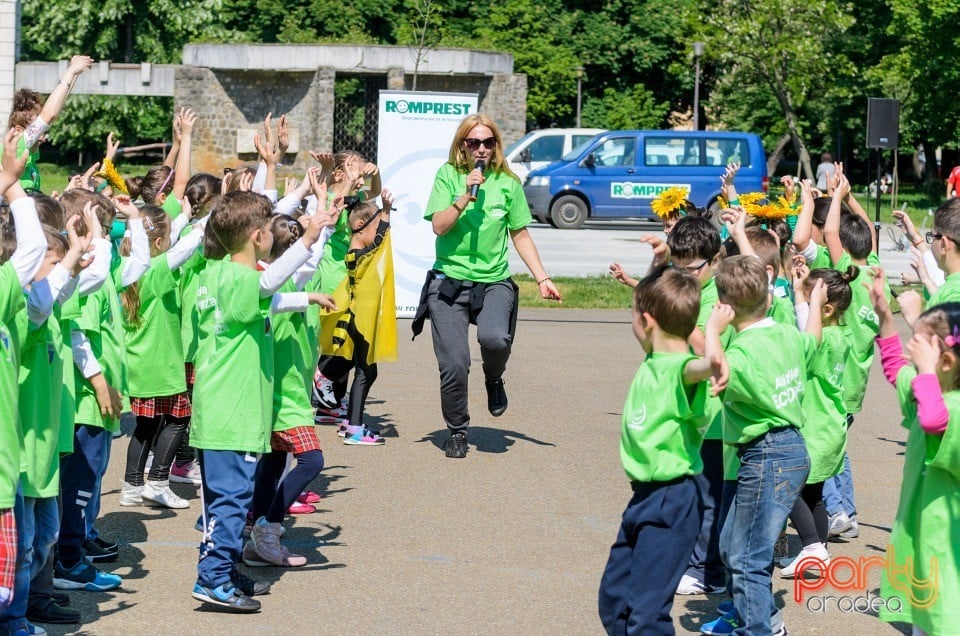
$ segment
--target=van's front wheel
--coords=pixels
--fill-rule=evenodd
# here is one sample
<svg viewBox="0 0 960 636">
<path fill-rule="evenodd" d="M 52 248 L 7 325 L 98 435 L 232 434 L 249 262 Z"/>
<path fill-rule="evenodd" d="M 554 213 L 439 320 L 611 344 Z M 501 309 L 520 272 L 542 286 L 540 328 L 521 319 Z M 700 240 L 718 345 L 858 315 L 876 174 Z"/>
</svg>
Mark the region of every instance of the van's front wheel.
<svg viewBox="0 0 960 636">
<path fill-rule="evenodd" d="M 584 224 L 588 216 L 588 211 L 586 203 L 577 196 L 569 195 L 565 195 L 557 199 L 553 204 L 551 208 L 550 215 L 553 225 L 560 229 L 580 229 Z"/>
</svg>

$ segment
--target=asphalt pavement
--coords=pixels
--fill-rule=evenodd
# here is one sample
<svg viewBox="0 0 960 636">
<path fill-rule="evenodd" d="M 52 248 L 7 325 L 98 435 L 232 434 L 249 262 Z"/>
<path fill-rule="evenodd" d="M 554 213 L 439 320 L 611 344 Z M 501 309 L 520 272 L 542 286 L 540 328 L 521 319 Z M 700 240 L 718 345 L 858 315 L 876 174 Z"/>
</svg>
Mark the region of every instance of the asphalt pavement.
<svg viewBox="0 0 960 636">
<path fill-rule="evenodd" d="M 617 224 L 606 222 L 590 222 L 581 230 L 560 230 L 544 224 L 536 223 L 529 226 L 547 272 L 554 276 L 589 276 L 608 273 L 609 265 L 616 260 L 630 273 L 637 275 L 646 271 L 652 259 L 651 247 L 639 241 L 641 236 L 648 233 L 663 237 L 661 225 L 648 223 Z M 880 260 L 891 282 L 899 282 L 901 272 L 909 270 L 909 252 L 898 251 L 886 224 L 881 229 Z M 510 265 L 512 273 L 529 273 L 524 265 L 511 247 L 510 254 Z"/>
<path fill-rule="evenodd" d="M 105 537 L 121 541 L 119 561 L 104 567 L 124 577 L 122 589 L 105 593 L 70 592 L 71 604 L 82 612 L 84 624 L 66 629 L 51 626 L 51 634 L 552 634 L 602 634 L 596 611 L 597 587 L 630 490 L 617 454 L 623 398 L 642 356 L 631 334 L 628 311 L 522 310 L 517 339 L 505 378 L 510 407 L 500 419 L 487 414 L 476 342 L 470 400 L 472 417 L 469 454 L 462 460 L 447 459 L 440 448 L 446 436 L 439 409 L 439 383 L 429 333 L 411 343 L 409 321 L 401 320 L 399 362 L 382 365 L 368 405 L 370 423 L 382 428 L 388 443 L 382 447 L 343 446 L 330 425 L 318 428 L 328 466 L 311 488 L 325 495 L 317 513 L 288 519 L 284 542 L 293 551 L 308 556 L 308 566 L 294 570 L 267 568 L 248 570 L 252 577 L 275 582 L 258 615 L 233 615 L 203 611 L 190 595 L 196 572 L 200 500 L 193 486 L 173 485 L 192 504 L 188 510 L 119 507 L 118 498 L 128 437 L 115 439 L 98 526 Z M 834 556 L 882 556 L 897 503 L 904 441 L 894 394 L 875 366 L 863 412 L 852 427 L 849 446 L 857 492 L 861 538 L 829 547 Z M 897 634 L 871 615 L 830 605 L 824 610 L 794 602 L 792 583 L 775 578 L 773 584 L 791 634 Z M 703 622 L 712 619 L 719 596 L 678 597 L 673 614 L 679 633 L 695 632 Z M 819 596 L 863 596 L 865 592 L 839 592 L 826 587 Z M 872 570 L 865 586 L 875 594 L 879 572 Z M 553 232 L 588 237 L 588 232 Z"/>
</svg>

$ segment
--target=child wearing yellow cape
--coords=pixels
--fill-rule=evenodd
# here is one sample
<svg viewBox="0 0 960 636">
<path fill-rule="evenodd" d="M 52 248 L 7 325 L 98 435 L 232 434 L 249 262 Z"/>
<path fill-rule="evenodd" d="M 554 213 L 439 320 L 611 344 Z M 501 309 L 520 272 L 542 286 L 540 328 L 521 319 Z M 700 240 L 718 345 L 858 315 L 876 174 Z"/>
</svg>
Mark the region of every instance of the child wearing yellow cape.
<svg viewBox="0 0 960 636">
<path fill-rule="evenodd" d="M 363 416 L 366 398 L 377 376 L 377 363 L 397 360 L 397 336 L 392 253 L 389 229 L 389 216 L 393 198 L 386 189 L 381 195 L 383 209 L 370 202 L 358 201 L 350 210 L 348 222 L 352 232 L 350 247 L 345 259 L 348 275 L 333 294 L 337 306 L 344 309 L 334 312 L 325 312 L 321 319 L 320 343 L 324 354 L 332 356 L 322 361 L 320 371 L 334 382 L 345 377 L 353 367 L 355 371 L 350 393 L 348 418 L 341 423 L 338 431 L 347 445 L 384 445 L 384 438 L 364 425 Z"/>
</svg>

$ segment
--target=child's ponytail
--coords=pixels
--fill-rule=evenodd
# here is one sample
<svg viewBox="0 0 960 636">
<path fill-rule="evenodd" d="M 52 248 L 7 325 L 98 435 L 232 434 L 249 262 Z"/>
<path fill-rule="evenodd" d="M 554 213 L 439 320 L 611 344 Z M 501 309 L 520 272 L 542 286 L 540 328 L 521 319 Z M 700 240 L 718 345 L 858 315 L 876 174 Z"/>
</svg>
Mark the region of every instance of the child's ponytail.
<svg viewBox="0 0 960 636">
<path fill-rule="evenodd" d="M 848 284 L 850 284 L 859 277 L 860 273 L 860 268 L 854 265 L 850 265 L 845 272 L 843 272 L 841 276 L 844 281 Z"/>
<path fill-rule="evenodd" d="M 805 284 L 805 290 L 808 294 L 818 280 L 823 280 L 827 293 L 827 302 L 834 307 L 837 317 L 841 318 L 844 312 L 848 309 L 852 302 L 852 291 L 851 282 L 859 276 L 860 272 L 858 267 L 852 265 L 843 273 L 831 268 L 814 269 L 810 272 Z"/>
<path fill-rule="evenodd" d="M 163 209 L 154 205 L 147 205 L 140 209 L 141 216 L 150 246 L 151 257 L 155 257 L 168 249 L 170 240 L 170 218 Z M 141 301 L 138 282 L 134 282 L 121 292 L 120 297 L 126 324 L 134 328 L 139 328 L 142 323 L 140 312 Z M 119 250 L 121 255 L 127 257 L 131 255 L 132 242 L 130 237 L 125 236 L 120 245 Z"/>
</svg>

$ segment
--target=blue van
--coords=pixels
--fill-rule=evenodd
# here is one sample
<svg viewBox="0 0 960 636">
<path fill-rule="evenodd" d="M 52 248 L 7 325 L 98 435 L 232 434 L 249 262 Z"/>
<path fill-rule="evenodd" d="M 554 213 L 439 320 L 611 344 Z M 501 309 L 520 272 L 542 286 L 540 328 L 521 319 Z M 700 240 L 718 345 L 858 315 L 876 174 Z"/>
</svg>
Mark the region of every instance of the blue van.
<svg viewBox="0 0 960 636">
<path fill-rule="evenodd" d="M 581 228 L 587 219 L 657 219 L 650 206 L 653 198 L 665 189 L 676 186 L 689 187 L 689 199 L 699 206 L 715 206 L 720 193 L 720 178 L 728 162 L 740 162 L 742 166 L 736 177 L 737 192 L 768 191 L 768 179 L 765 154 L 759 136 L 750 133 L 702 131 L 661 131 L 627 130 L 601 133 L 574 149 L 560 160 L 530 173 L 523 187 L 534 218 L 564 229 Z"/>
</svg>

